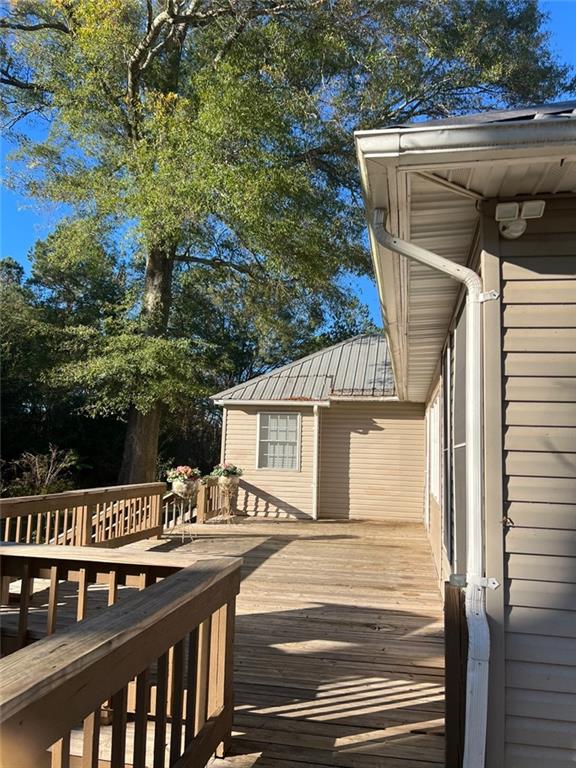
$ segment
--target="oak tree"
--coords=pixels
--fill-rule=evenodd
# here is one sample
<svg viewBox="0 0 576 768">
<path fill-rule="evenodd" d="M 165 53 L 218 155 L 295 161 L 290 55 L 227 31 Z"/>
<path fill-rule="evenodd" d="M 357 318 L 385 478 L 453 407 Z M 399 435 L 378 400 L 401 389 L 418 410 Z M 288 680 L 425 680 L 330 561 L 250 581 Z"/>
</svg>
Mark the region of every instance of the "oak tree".
<svg viewBox="0 0 576 768">
<path fill-rule="evenodd" d="M 17 146 L 12 180 L 29 196 L 65 205 L 76 245 L 84 238 L 87 259 L 94 256 L 90 232 L 120 248 L 130 282 L 132 304 L 120 327 L 114 328 L 114 318 L 84 323 L 74 336 L 85 335 L 84 385 L 94 393 L 94 412 L 123 412 L 129 420 L 120 481 L 135 482 L 152 479 L 161 421 L 165 409 L 177 409 L 180 393 L 201 375 L 201 350 L 178 330 L 180 283 L 203 269 L 215 286 L 236 275 L 259 286 L 299 285 L 311 295 L 337 283 L 342 274 L 367 272 L 352 136 L 354 130 L 496 106 L 549 100 L 569 86 L 569 71 L 553 59 L 537 0 L 160 0 L 14 0 L 0 20 L 4 122 Z M 62 373 L 72 381 L 78 373 L 72 360 Z M 71 248 L 81 262 L 83 248 Z"/>
</svg>

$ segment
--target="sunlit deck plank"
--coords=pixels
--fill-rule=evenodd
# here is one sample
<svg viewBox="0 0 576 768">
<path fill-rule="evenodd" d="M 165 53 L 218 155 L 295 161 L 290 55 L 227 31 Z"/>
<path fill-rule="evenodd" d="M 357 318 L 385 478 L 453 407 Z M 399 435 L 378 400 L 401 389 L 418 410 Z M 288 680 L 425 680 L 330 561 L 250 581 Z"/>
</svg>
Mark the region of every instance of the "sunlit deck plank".
<svg viewBox="0 0 576 768">
<path fill-rule="evenodd" d="M 429 768 L 443 764 L 443 661 L 442 606 L 426 536 L 420 525 L 396 524 L 247 520 L 239 524 L 213 524 L 185 527 L 184 543 L 180 532 L 161 542 L 139 542 L 130 548 L 196 553 L 200 556 L 237 555 L 244 556 L 243 580 L 237 608 L 235 691 L 236 711 L 231 756 L 213 762 L 213 768 L 288 768 L 292 766 L 354 768 Z"/>
<path fill-rule="evenodd" d="M 430 768 L 443 764 L 443 637 L 442 604 L 426 536 L 420 525 L 349 522 L 301 522 L 242 519 L 241 524 L 186 525 L 160 540 L 139 541 L 122 549 L 123 554 L 145 550 L 177 554 L 194 554 L 200 559 L 236 554 L 244 557 L 243 580 L 237 606 L 235 666 L 236 710 L 231 754 L 224 760 L 214 760 L 212 768 L 328 768 Z M 48 607 L 46 584 L 37 578 L 30 614 L 30 630 L 44 634 Z M 59 591 L 59 628 L 75 621 L 78 585 L 62 581 Z M 101 584 L 88 589 L 88 613 L 106 609 L 108 585 Z M 132 589 L 120 587 L 120 599 L 129 599 Z M 128 742 L 131 750 L 132 724 L 128 723 Z"/>
</svg>

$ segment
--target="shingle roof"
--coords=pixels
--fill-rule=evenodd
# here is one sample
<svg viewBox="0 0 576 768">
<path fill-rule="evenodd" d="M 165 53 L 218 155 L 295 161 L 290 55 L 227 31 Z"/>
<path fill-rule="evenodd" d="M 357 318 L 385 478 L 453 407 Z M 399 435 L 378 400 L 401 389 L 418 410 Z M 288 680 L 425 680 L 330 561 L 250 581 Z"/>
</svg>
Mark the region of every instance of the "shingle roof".
<svg viewBox="0 0 576 768">
<path fill-rule="evenodd" d="M 385 337 L 378 334 L 357 336 L 320 351 L 246 382 L 212 396 L 213 400 L 264 401 L 320 401 L 335 397 L 391 397 L 395 395 L 395 389 L 390 355 Z"/>
<path fill-rule="evenodd" d="M 479 113 L 418 122 L 413 122 L 392 126 L 396 128 L 418 128 L 424 126 L 428 127 L 459 126 L 504 122 L 562 118 L 576 118 L 576 99 L 552 104 L 537 105 L 501 110 L 493 110 Z"/>
</svg>

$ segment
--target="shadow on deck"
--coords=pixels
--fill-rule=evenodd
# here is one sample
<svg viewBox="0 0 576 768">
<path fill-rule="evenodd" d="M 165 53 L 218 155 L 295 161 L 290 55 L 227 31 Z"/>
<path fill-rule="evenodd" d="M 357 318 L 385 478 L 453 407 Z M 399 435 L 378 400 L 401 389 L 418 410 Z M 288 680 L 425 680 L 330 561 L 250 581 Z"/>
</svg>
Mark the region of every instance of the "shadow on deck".
<svg viewBox="0 0 576 768">
<path fill-rule="evenodd" d="M 444 763 L 444 718 L 442 603 L 425 533 L 419 525 L 393 523 L 268 521 L 248 519 L 237 525 L 187 526 L 159 542 L 140 542 L 130 548 L 191 553 L 199 556 L 234 555 L 244 556 L 243 581 L 237 606 L 235 684 L 236 705 L 232 753 L 227 759 L 214 761 L 213 768 L 288 768 L 292 766 L 356 768 L 427 768 Z"/>
</svg>

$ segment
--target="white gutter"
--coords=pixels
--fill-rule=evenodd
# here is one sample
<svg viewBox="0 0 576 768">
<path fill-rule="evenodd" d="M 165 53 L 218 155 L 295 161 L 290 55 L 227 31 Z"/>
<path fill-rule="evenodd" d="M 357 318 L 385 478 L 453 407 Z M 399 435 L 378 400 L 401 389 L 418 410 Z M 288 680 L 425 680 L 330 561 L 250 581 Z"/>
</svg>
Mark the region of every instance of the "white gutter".
<svg viewBox="0 0 576 768">
<path fill-rule="evenodd" d="M 377 209 L 373 213 L 372 228 L 377 241 L 386 248 L 450 276 L 466 286 L 466 424 L 466 515 L 467 519 L 466 538 L 466 575 L 465 606 L 469 638 L 466 695 L 465 739 L 463 768 L 484 768 L 485 760 L 490 639 L 485 607 L 484 589 L 488 584 L 483 572 L 482 492 L 481 379 L 481 303 L 485 298 L 482 293 L 482 282 L 477 273 L 468 268 L 454 263 L 439 255 L 391 235 L 386 229 L 387 210 Z"/>
<path fill-rule="evenodd" d="M 397 395 L 391 396 L 381 396 L 365 395 L 367 396 L 359 395 L 355 396 L 345 395 L 330 395 L 330 402 L 371 403 L 376 402 L 380 403 L 399 402 L 400 400 Z"/>
<path fill-rule="evenodd" d="M 429 125 L 416 123 L 409 127 L 359 131 L 354 134 L 363 158 L 395 158 L 397 165 L 409 166 L 411 170 L 431 170 L 431 165 L 441 165 L 445 171 L 447 162 L 454 161 L 460 165 L 476 161 L 492 164 L 497 159 L 507 159 L 517 162 L 533 156 L 540 163 L 547 159 L 575 156 L 574 140 L 576 133 L 576 121 L 573 117 L 558 118 L 547 120 L 535 120 L 531 119 L 505 122 L 472 123 L 467 125 Z"/>
<path fill-rule="evenodd" d="M 312 515 L 314 519 L 318 519 L 318 483 L 319 461 L 319 439 L 320 441 L 319 409 L 317 404 L 315 404 L 313 410 L 314 423 L 313 440 L 313 454 L 312 477 Z"/>
</svg>

